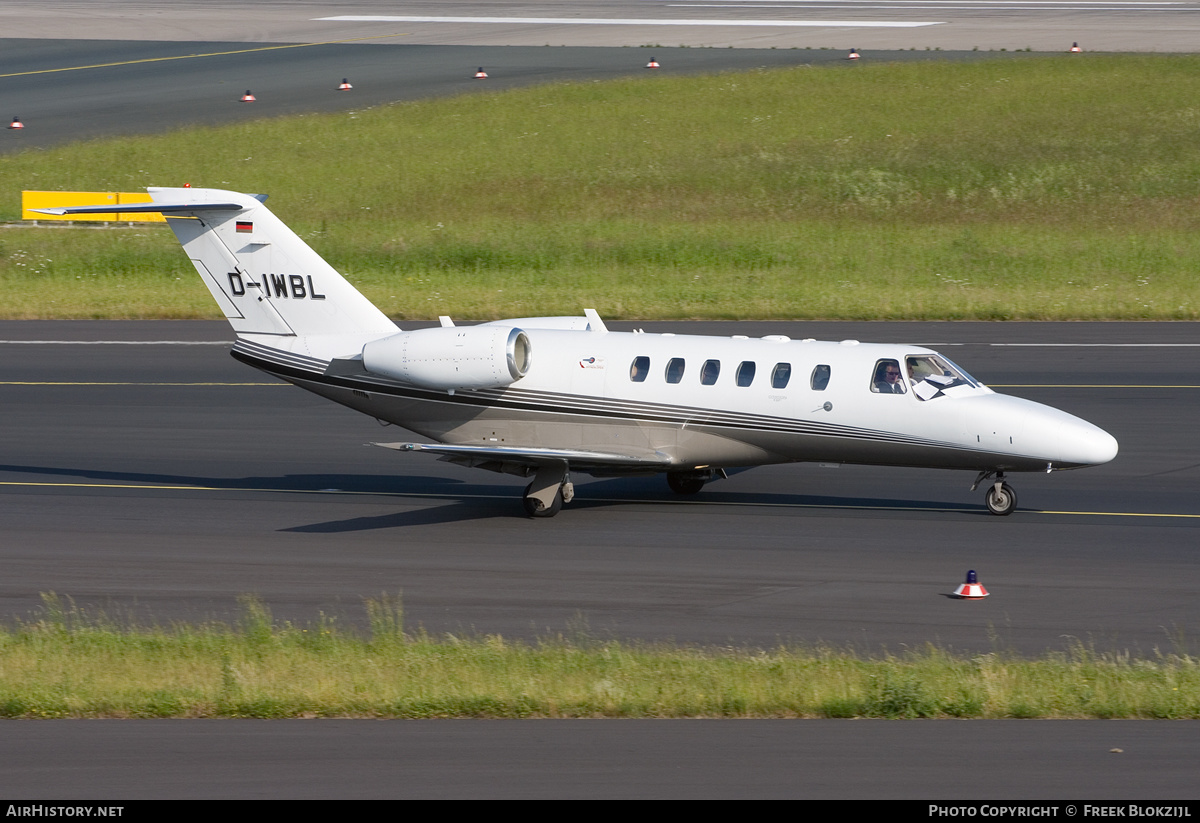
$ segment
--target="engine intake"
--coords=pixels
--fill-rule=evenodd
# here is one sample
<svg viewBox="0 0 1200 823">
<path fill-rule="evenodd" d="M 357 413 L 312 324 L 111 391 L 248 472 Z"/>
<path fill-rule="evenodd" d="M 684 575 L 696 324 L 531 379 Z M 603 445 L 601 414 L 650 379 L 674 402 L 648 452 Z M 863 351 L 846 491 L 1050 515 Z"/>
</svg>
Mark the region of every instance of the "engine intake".
<svg viewBox="0 0 1200 823">
<path fill-rule="evenodd" d="M 504 387 L 525 376 L 531 361 L 531 345 L 527 334 L 519 328 L 481 325 L 461 327 L 441 327 L 403 332 L 365 344 L 363 351 L 363 364 L 368 371 L 424 388 L 448 391 Z"/>
</svg>

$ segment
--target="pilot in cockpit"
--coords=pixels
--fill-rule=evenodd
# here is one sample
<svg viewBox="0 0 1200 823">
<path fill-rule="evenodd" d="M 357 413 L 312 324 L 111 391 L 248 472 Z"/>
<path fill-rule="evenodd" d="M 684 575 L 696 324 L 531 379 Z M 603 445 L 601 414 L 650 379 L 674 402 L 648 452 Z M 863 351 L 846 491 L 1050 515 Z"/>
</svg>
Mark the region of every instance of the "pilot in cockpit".
<svg viewBox="0 0 1200 823">
<path fill-rule="evenodd" d="M 882 393 L 903 394 L 907 391 L 900 375 L 900 367 L 897 360 L 881 360 L 877 366 L 873 387 L 874 392 Z"/>
</svg>

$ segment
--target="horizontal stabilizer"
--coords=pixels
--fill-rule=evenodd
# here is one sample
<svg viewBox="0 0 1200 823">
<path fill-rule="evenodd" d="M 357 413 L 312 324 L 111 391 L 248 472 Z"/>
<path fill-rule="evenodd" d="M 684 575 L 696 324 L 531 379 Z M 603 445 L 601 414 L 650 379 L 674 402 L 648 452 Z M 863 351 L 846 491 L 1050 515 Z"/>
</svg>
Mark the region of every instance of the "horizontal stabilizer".
<svg viewBox="0 0 1200 823">
<path fill-rule="evenodd" d="M 235 203 L 150 203 L 124 204 L 116 207 L 112 204 L 101 206 L 79 206 L 38 209 L 30 209 L 30 211 L 59 216 L 75 214 L 120 213 L 163 213 L 172 214 L 208 211 L 240 211 L 245 207 Z"/>
</svg>

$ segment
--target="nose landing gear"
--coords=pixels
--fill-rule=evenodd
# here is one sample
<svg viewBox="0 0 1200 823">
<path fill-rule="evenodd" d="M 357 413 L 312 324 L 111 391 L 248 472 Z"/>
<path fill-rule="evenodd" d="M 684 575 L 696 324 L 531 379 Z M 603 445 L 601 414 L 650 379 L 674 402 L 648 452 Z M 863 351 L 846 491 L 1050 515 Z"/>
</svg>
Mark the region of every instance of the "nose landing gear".
<svg viewBox="0 0 1200 823">
<path fill-rule="evenodd" d="M 983 471 L 976 479 L 970 490 L 974 491 L 980 483 L 994 477 L 995 481 L 985 494 L 985 503 L 988 509 L 992 514 L 1000 516 L 1007 516 L 1015 510 L 1017 503 L 1017 497 L 1015 492 L 1005 480 L 1003 471 Z"/>
</svg>

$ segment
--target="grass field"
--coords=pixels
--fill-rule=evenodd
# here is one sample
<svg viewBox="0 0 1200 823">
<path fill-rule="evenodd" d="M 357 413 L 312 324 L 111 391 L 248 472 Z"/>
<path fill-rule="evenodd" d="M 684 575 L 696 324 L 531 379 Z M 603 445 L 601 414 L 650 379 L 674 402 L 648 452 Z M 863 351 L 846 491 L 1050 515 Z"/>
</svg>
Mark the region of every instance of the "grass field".
<svg viewBox="0 0 1200 823">
<path fill-rule="evenodd" d="M 272 208 L 389 314 L 402 319 L 450 314 L 462 319 L 573 313 L 588 305 L 610 318 L 1081 319 L 1198 319 L 1200 312 L 1194 281 L 1200 189 L 1200 57 L 1071 55 L 1013 61 L 879 65 L 568 84 L 394 105 L 342 115 L 313 115 L 27 152 L 0 158 L 0 219 L 17 219 L 21 189 L 124 191 L 183 183 L 272 194 Z M 0 317 L 216 317 L 215 308 L 167 229 L 145 227 L 107 231 L 19 228 L 0 231 Z"/>
<path fill-rule="evenodd" d="M 1094 653 L 1081 646 L 1033 660 L 1000 653 L 964 656 L 932 647 L 899 655 L 868 656 L 829 648 L 730 649 L 630 643 L 595 639 L 580 631 L 528 643 L 495 636 L 465 637 L 406 631 L 398 596 L 365 601 L 371 630 L 361 634 L 328 617 L 303 626 L 276 622 L 260 601 L 246 597 L 238 623 L 141 628 L 79 612 L 68 599 L 46 594 L 41 618 L 0 630 L 0 717 L 565 717 L 713 717 L 1200 718 L 1200 661 L 1186 653 L 1164 652 L 1146 658 Z"/>
</svg>

